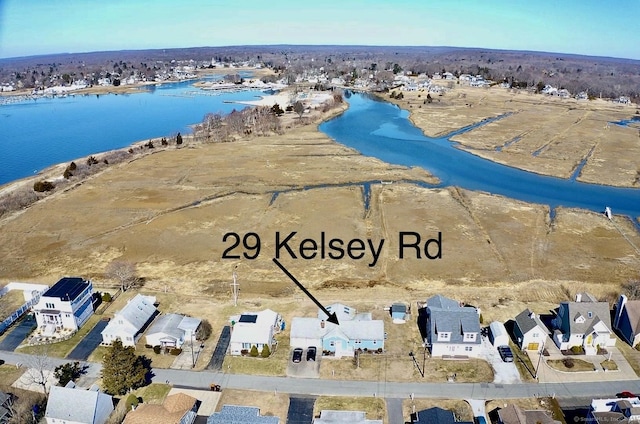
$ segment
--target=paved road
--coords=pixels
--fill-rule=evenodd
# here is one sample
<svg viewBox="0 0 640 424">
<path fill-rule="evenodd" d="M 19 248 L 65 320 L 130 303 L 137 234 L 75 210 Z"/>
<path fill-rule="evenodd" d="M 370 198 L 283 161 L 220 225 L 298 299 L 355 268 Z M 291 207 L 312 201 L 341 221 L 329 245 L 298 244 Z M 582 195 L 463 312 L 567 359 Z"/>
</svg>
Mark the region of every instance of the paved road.
<svg viewBox="0 0 640 424">
<path fill-rule="evenodd" d="M 99 346 L 102 341 L 101 331 L 107 326 L 108 322 L 100 320 L 94 327 L 66 357 L 70 359 L 86 361 L 93 351 Z"/>
<path fill-rule="evenodd" d="M 15 324 L 11 330 L 7 334 L 4 340 L 0 344 L 0 350 L 10 351 L 14 351 L 22 342 L 30 332 L 36 325 L 35 317 L 34 319 L 31 315 L 27 315 L 19 322 Z"/>
<path fill-rule="evenodd" d="M 163 383 L 168 380 L 172 384 L 187 387 L 208 390 L 212 381 L 221 384 L 223 388 L 256 390 L 257 386 L 261 391 L 277 391 L 282 393 L 307 395 L 370 396 L 374 393 L 383 398 L 406 398 L 412 393 L 419 398 L 482 399 L 499 399 L 528 398 L 538 396 L 555 396 L 561 398 L 571 398 L 582 397 L 595 398 L 614 395 L 622 391 L 640 392 L 640 380 L 624 381 L 601 381 L 597 382 L 537 383 L 501 384 L 489 383 L 415 383 L 352 381 L 312 379 L 229 374 L 220 372 L 161 369 L 153 369 L 153 381 Z M 8 352 L 0 352 L 0 358 L 10 364 L 20 363 L 26 366 L 30 359 L 30 355 Z M 82 363 L 88 365 L 87 376 L 100 377 L 101 364 L 94 363 Z M 52 367 L 69 361 L 63 359 L 51 358 Z"/>
</svg>

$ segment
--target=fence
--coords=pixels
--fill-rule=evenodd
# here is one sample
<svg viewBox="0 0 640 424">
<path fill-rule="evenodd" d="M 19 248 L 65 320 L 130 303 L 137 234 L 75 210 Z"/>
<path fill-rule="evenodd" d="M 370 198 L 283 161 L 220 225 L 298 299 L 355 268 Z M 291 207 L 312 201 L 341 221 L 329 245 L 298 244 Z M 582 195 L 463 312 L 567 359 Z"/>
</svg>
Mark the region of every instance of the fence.
<svg viewBox="0 0 640 424">
<path fill-rule="evenodd" d="M 24 314 L 28 310 L 35 304 L 39 301 L 42 292 L 39 292 L 33 297 L 19 308 L 10 316 L 0 323 L 0 335 L 2 335 L 6 330 L 8 328 Z"/>
</svg>

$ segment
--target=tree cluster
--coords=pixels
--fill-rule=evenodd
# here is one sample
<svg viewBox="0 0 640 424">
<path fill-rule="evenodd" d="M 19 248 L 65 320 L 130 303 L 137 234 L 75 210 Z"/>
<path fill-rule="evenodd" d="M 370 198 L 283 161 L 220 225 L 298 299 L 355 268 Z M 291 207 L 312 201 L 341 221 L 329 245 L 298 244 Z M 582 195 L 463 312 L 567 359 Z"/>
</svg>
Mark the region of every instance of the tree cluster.
<svg viewBox="0 0 640 424">
<path fill-rule="evenodd" d="M 261 106 L 253 108 L 246 108 L 240 111 L 234 110 L 225 116 L 218 114 L 207 114 L 204 118 L 203 122 L 195 126 L 193 131 L 195 139 L 199 140 L 215 142 L 221 142 L 232 141 L 237 138 L 249 135 L 267 135 L 271 133 L 281 133 L 280 123 L 277 117 L 273 112 L 271 107 L 265 106 Z"/>
<path fill-rule="evenodd" d="M 145 386 L 150 381 L 151 362 L 146 356 L 136 356 L 134 347 L 123 347 L 121 340 L 116 340 L 104 355 L 102 373 L 103 386 L 106 393 L 114 395 L 122 395 L 132 390 Z"/>
</svg>

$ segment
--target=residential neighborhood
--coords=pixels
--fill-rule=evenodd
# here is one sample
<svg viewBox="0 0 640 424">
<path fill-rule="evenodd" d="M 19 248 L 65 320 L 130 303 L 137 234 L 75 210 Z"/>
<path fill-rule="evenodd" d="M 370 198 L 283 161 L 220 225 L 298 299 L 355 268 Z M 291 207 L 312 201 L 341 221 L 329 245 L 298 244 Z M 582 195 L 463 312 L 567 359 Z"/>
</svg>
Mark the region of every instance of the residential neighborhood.
<svg viewBox="0 0 640 424">
<path fill-rule="evenodd" d="M 574 299 L 560 302 L 554 310 L 536 311 L 527 308 L 505 321 L 482 322 L 483 310 L 439 293 L 422 301 L 393 302 L 373 310 L 362 309 L 340 302 L 329 303 L 322 309 L 307 308 L 306 316 L 292 316 L 267 309 L 240 312 L 222 321 L 230 327 L 229 339 L 222 355 L 260 362 L 266 367 L 273 362 L 285 361 L 288 378 L 335 378 L 336 370 L 346 370 L 347 362 L 357 360 L 356 368 L 378 367 L 389 361 L 387 356 L 416 348 L 396 346 L 399 334 L 410 332 L 423 345 L 424 355 L 412 352 L 405 362 L 419 382 L 432 361 L 442 361 L 443 366 L 478 361 L 486 362 L 493 369 L 494 381 L 511 382 L 554 380 L 553 374 L 572 371 L 553 371 L 557 360 L 592 364 L 593 382 L 607 376 L 616 379 L 637 377 L 604 370 L 606 374 L 596 375 L 601 362 L 611 361 L 611 349 L 616 349 L 617 342 L 636 346 L 634 302 L 622 294 L 612 307 L 587 292 L 578 292 Z M 211 359 L 212 350 L 202 350 L 200 335 L 201 318 L 179 313 L 180 308 L 165 313 L 157 296 L 135 290 L 123 293 L 122 307 L 113 309 L 111 319 L 89 321 L 88 317 L 110 303 L 94 307 L 91 300 L 101 296 L 87 279 L 66 276 L 44 291 L 31 310 L 36 318 L 35 330 L 43 334 L 53 334 L 67 328 L 75 333 L 88 322 L 105 324 L 99 332 L 101 349 L 111 349 L 114 341 L 151 356 L 153 361 L 172 358 L 165 366 L 176 369 L 190 369 Z M 81 386 L 71 381 L 64 386 L 47 383 L 48 402 L 43 416 L 48 423 L 76 422 L 105 423 L 108 417 L 118 412 L 115 402 L 96 385 Z M 191 394 L 178 393 L 165 397 L 163 403 L 150 404 L 142 403 L 123 416 L 125 423 L 159 422 L 191 423 L 206 410 L 201 408 L 224 393 L 224 386 L 211 383 L 199 401 L 197 391 Z M 528 422 L 553 424 L 563 422 L 548 409 L 533 409 L 513 403 L 483 412 L 486 422 L 505 424 Z M 263 416 L 259 409 L 249 405 L 225 404 L 204 417 L 210 423 L 226 422 L 251 423 L 282 423 L 285 417 Z M 600 422 L 607 417 L 634 417 L 637 399 L 616 397 L 615 402 L 594 399 L 587 420 Z M 363 411 L 323 410 L 313 419 L 313 423 L 386 423 Z M 437 408 L 418 409 L 404 419 L 412 423 L 468 422 L 458 412 Z M 4 395 L 1 416 L 11 417 L 12 395 Z M 457 383 L 461 377 L 461 367 L 441 384 Z M 71 408 L 65 401 L 70 398 L 82 399 L 83 409 Z M 614 357 L 619 370 L 628 369 L 621 354 L 615 353 Z M 500 350 L 506 347 L 514 352 L 515 361 L 504 357 Z M 255 349 L 261 354 L 266 347 L 269 354 L 251 358 L 250 352 Z M 336 316 L 338 324 L 328 321 L 331 314 Z M 475 408 L 469 418 L 477 419 Z M 177 364 L 184 357 L 185 368 Z M 391 340 L 395 340 L 392 348 L 386 345 Z M 513 373 L 520 376 L 515 380 L 511 380 Z M 29 285 L 26 290 L 40 286 Z"/>
</svg>

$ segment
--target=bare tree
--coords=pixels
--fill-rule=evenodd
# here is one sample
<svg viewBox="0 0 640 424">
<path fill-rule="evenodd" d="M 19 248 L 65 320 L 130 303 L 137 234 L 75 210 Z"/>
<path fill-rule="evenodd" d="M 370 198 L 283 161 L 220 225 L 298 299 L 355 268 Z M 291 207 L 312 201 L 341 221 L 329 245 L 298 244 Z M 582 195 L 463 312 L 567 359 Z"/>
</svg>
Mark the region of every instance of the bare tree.
<svg viewBox="0 0 640 424">
<path fill-rule="evenodd" d="M 137 275 L 136 264 L 130 261 L 118 260 L 113 260 L 107 267 L 104 274 L 109 278 L 116 280 L 119 284 L 121 289 L 123 292 L 139 284 L 141 279 Z"/>
<path fill-rule="evenodd" d="M 44 394 L 48 396 L 49 388 L 49 379 L 53 372 L 53 364 L 50 357 L 48 355 L 48 350 L 46 345 L 41 345 L 36 351 L 36 353 L 31 355 L 25 362 L 25 364 L 28 368 L 21 378 L 24 382 L 30 386 L 34 385 L 39 386 Z"/>
<path fill-rule="evenodd" d="M 629 300 L 636 300 L 640 299 L 640 278 L 630 280 L 622 286 L 623 289 Z"/>
</svg>

